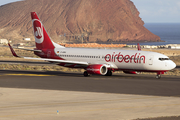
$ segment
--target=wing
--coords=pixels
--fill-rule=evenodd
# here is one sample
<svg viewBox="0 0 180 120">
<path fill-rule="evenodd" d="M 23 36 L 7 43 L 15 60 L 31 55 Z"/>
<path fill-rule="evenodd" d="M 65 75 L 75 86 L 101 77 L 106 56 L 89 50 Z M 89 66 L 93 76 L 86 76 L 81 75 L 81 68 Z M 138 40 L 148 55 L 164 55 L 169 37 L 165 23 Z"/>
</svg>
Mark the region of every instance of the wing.
<svg viewBox="0 0 180 120">
<path fill-rule="evenodd" d="M 28 57 L 18 56 L 10 44 L 8 42 L 8 44 L 13 55 L 13 56 L 22 58 L 26 59 L 37 60 L 45 61 L 59 63 L 67 63 L 74 64 L 85 65 L 89 65 L 89 63 L 87 62 L 74 61 L 62 60 L 55 59 L 41 58 L 36 58 Z M 30 50 L 28 49 L 22 49 L 25 50 Z M 41 52 L 39 50 L 36 51 Z M 32 50 L 35 51 L 37 50 Z"/>
<path fill-rule="evenodd" d="M 26 57 L 22 57 L 25 59 L 37 60 L 41 60 L 51 62 L 60 63 L 64 63 L 77 64 L 85 65 L 89 65 L 89 63 L 87 62 L 74 61 L 62 60 L 54 59 L 42 58 L 38 58 Z"/>
</svg>

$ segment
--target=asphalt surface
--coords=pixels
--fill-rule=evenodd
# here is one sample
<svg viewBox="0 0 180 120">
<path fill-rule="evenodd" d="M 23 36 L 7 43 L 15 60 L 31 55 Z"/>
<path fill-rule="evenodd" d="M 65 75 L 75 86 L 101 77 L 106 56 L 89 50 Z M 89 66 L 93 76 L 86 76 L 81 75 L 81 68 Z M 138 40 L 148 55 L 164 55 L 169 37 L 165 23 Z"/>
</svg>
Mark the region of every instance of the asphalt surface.
<svg viewBox="0 0 180 120">
<path fill-rule="evenodd" d="M 144 120 L 152 120 L 155 118 L 154 120 L 172 119 L 178 120 L 179 117 L 168 117 L 171 116 L 179 116 L 180 106 L 180 77 L 176 76 L 169 76 L 163 75 L 161 79 L 156 79 L 154 75 L 139 75 L 119 74 L 115 74 L 112 76 L 103 76 L 93 75 L 89 77 L 85 77 L 80 73 L 69 73 L 50 71 L 52 72 L 28 71 L 6 70 L 0 70 L 0 119 L 4 119 L 9 120 L 13 119 L 16 120 L 24 120 L 39 119 L 48 120 L 50 119 L 57 120 L 61 119 L 66 120 L 85 120 L 83 119 L 92 120 L 100 119 L 107 120 L 112 120 L 117 119 L 121 120 L 143 118 L 149 118 Z M 156 117 L 165 116 L 161 118 Z"/>
<path fill-rule="evenodd" d="M 4 70 L 0 70 L 0 87 L 11 88 L 20 88 L 35 89 L 56 90 L 74 91 L 93 92 L 109 93 L 126 94 L 143 95 L 164 96 L 173 96 L 180 97 L 180 78 L 178 77 L 166 76 L 162 76 L 162 78 L 160 79 L 155 79 L 155 75 L 136 75 L 122 74 L 118 75 L 118 74 L 111 76 L 100 76 L 94 75 L 89 77 L 85 77 L 80 73 L 73 73 L 53 72 L 49 72 L 27 71 L 18 71 Z"/>
</svg>

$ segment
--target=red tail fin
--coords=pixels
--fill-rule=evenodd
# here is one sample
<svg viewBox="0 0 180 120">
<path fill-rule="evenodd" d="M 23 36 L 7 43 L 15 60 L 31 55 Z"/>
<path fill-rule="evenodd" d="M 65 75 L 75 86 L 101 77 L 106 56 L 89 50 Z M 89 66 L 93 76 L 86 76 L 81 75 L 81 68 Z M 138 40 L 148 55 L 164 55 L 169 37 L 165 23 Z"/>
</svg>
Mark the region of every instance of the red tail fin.
<svg viewBox="0 0 180 120">
<path fill-rule="evenodd" d="M 35 40 L 36 44 L 36 48 L 41 50 L 42 49 L 53 49 L 58 45 L 52 41 L 46 31 L 42 23 L 39 19 L 36 13 L 37 12 L 31 12 L 31 15 L 33 27 Z M 59 47 L 61 47 L 60 44 Z"/>
</svg>

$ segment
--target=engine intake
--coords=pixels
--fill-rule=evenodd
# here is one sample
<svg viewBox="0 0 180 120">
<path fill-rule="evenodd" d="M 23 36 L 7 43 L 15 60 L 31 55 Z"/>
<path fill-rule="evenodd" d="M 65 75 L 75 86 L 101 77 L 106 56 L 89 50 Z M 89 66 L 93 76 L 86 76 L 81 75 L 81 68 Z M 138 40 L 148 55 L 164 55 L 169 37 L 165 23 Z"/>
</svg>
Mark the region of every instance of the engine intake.
<svg viewBox="0 0 180 120">
<path fill-rule="evenodd" d="M 86 69 L 89 74 L 93 74 L 106 75 L 106 74 L 108 70 L 106 66 L 102 64 L 97 64 L 93 65 L 89 65 Z"/>
</svg>

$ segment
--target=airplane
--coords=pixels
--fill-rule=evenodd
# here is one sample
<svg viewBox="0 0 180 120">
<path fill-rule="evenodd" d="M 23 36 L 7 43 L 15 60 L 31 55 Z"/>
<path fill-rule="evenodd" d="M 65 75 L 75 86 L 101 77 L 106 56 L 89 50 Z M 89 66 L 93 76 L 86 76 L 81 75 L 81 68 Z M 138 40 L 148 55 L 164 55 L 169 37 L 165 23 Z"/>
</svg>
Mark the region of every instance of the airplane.
<svg viewBox="0 0 180 120">
<path fill-rule="evenodd" d="M 44 27 L 38 16 L 35 12 L 31 12 L 31 16 L 32 20 L 34 34 L 35 40 L 36 48 L 30 50 L 35 52 L 33 53 L 41 58 L 24 57 L 20 56 L 18 56 L 13 49 L 10 44 L 8 44 L 12 53 L 15 57 L 20 57 L 25 59 L 36 60 L 42 60 L 57 64 L 57 65 L 72 68 L 81 68 L 85 69 L 84 73 L 82 74 L 86 77 L 90 75 L 90 74 L 94 74 L 107 76 L 111 76 L 113 71 L 122 71 L 127 74 L 138 74 L 142 72 L 153 72 L 157 73 L 156 78 L 159 79 L 161 78 L 161 75 L 170 70 L 174 69 L 176 66 L 176 64 L 166 56 L 162 54 L 156 52 L 142 51 L 141 50 L 139 43 L 138 44 L 138 50 L 133 50 L 111 49 L 101 49 L 79 48 L 67 48 L 56 43 L 52 41 Z M 30 49 L 23 49 L 25 50 L 29 50 Z"/>
</svg>

